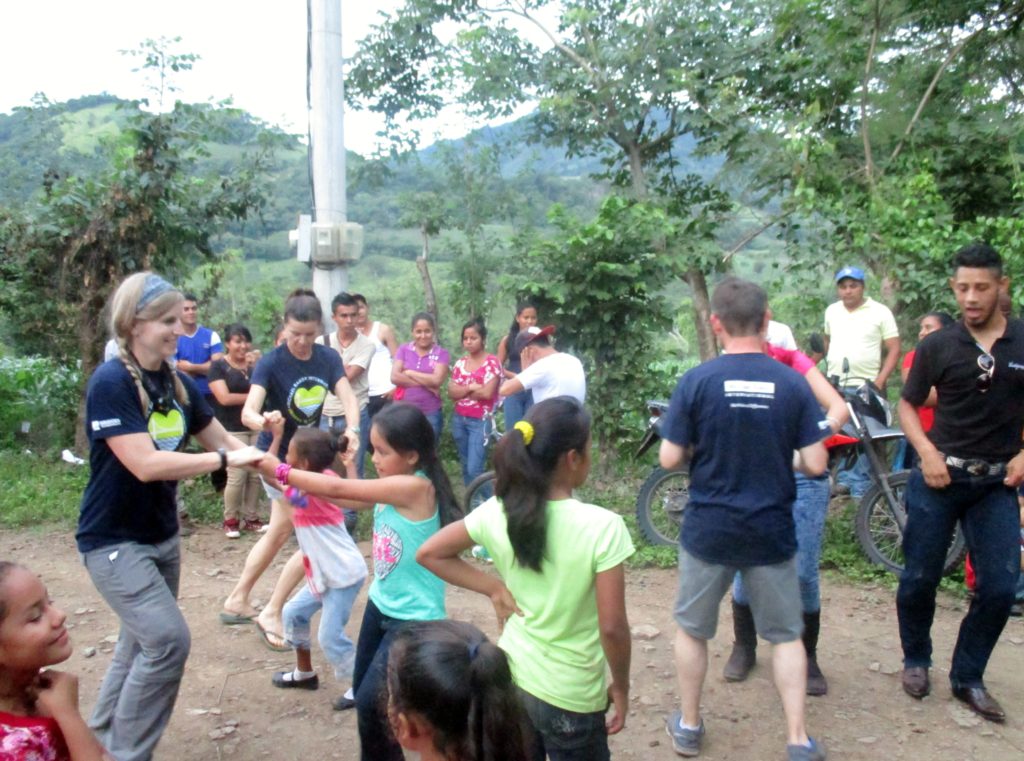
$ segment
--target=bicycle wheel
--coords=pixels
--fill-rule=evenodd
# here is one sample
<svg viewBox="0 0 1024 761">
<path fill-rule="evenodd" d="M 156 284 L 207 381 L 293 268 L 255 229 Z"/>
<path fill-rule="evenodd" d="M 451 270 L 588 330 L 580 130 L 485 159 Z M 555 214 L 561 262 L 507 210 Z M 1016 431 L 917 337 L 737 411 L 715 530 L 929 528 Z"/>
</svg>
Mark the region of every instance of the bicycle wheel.
<svg viewBox="0 0 1024 761">
<path fill-rule="evenodd" d="M 637 521 L 641 532 L 648 542 L 655 545 L 675 545 L 678 541 L 679 533 L 689 495 L 689 475 L 687 469 L 669 470 L 657 466 L 652 472 L 641 487 L 636 504 Z"/>
<path fill-rule="evenodd" d="M 904 565 L 902 545 L 903 536 L 880 485 L 876 483 L 866 493 L 859 504 L 855 521 L 856 537 L 869 560 L 896 574 L 902 573 Z M 943 573 L 948 574 L 960 567 L 966 554 L 966 542 L 961 528 L 958 523 L 946 555 Z M 887 474 L 888 484 L 905 515 L 905 492 L 910 470 Z"/>
<path fill-rule="evenodd" d="M 486 471 L 474 479 L 465 489 L 464 506 L 465 514 L 469 513 L 493 495 L 494 491 L 495 471 Z"/>
</svg>

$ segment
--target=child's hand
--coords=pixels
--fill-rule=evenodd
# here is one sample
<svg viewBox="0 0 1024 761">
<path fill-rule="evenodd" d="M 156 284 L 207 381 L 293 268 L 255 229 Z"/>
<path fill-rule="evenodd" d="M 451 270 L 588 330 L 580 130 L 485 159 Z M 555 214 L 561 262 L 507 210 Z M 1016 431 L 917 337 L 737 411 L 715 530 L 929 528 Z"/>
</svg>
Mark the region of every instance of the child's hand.
<svg viewBox="0 0 1024 761">
<path fill-rule="evenodd" d="M 276 410 L 271 410 L 273 411 L 264 412 L 263 415 L 264 422 L 263 427 L 264 430 L 274 433 L 278 430 L 277 426 L 280 426 L 280 431 L 283 431 L 284 425 L 284 418 L 280 411 Z"/>
<path fill-rule="evenodd" d="M 69 711 L 78 712 L 78 678 L 70 673 L 52 670 L 40 672 L 35 684 L 36 708 L 42 716 L 53 717 Z"/>
<path fill-rule="evenodd" d="M 612 707 L 612 712 L 606 719 L 606 730 L 609 735 L 619 733 L 625 726 L 627 713 L 629 709 L 628 690 L 621 687 L 616 683 L 613 683 L 608 686 L 607 691 L 608 697 Z"/>
<path fill-rule="evenodd" d="M 272 454 L 265 452 L 258 464 L 258 468 L 261 475 L 270 483 L 276 483 L 276 469 L 280 463 L 280 460 Z"/>
<path fill-rule="evenodd" d="M 500 587 L 490 598 L 498 620 L 499 633 L 503 631 L 506 621 L 514 614 L 521 616 L 525 615 L 519 607 L 511 593 L 503 583 Z"/>
</svg>

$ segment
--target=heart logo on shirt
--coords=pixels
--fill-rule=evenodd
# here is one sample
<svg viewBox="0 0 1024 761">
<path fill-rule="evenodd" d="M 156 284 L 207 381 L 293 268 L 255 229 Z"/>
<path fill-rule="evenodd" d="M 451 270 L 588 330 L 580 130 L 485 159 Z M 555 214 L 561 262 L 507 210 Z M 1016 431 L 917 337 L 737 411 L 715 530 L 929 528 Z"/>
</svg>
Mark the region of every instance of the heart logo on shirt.
<svg viewBox="0 0 1024 761">
<path fill-rule="evenodd" d="M 157 447 L 162 451 L 176 451 L 185 437 L 185 420 L 179 409 L 171 409 L 167 413 L 163 413 L 155 411 L 151 412 L 147 425 L 148 432 Z"/>
<path fill-rule="evenodd" d="M 304 414 L 308 418 L 315 416 L 322 406 L 326 397 L 326 389 L 321 386 L 316 386 L 309 388 L 301 387 L 295 390 L 293 401 L 294 406 Z"/>
</svg>

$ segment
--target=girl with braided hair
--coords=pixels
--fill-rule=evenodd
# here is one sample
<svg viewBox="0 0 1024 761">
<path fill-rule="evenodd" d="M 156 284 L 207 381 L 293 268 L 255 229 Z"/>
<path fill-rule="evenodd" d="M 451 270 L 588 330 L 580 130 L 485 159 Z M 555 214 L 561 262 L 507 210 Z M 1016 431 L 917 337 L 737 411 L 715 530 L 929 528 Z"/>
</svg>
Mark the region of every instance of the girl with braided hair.
<svg viewBox="0 0 1024 761">
<path fill-rule="evenodd" d="M 119 639 L 89 723 L 103 744 L 118 761 L 143 761 L 150 759 L 173 709 L 191 642 L 188 627 L 176 602 L 181 565 L 175 494 L 180 479 L 256 462 L 263 454 L 230 436 L 216 419 L 192 380 L 172 369 L 167 360 L 175 354 L 181 323 L 183 294 L 157 274 L 143 272 L 128 277 L 117 289 L 111 301 L 111 326 L 119 355 L 99 366 L 90 379 L 86 395 L 86 425 L 90 446 L 90 478 L 82 499 L 76 541 L 93 584 L 122 621 Z M 207 452 L 192 454 L 181 451 L 192 435 Z"/>
</svg>

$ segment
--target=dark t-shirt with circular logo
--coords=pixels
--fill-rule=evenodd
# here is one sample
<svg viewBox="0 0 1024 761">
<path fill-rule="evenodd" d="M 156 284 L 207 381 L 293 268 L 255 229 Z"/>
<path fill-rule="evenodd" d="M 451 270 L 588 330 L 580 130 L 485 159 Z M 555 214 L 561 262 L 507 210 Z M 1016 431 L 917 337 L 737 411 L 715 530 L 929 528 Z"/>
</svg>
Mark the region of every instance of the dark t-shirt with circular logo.
<svg viewBox="0 0 1024 761">
<path fill-rule="evenodd" d="M 283 459 L 292 436 L 298 427 L 313 427 L 319 424 L 321 412 L 328 390 L 333 390 L 344 374 L 343 362 L 337 351 L 315 343 L 310 359 L 300 361 L 288 350 L 286 345 L 281 345 L 260 359 L 253 371 L 251 384 L 263 387 L 266 391 L 265 410 L 280 410 L 285 418 L 285 429 L 278 455 Z M 265 451 L 269 447 L 272 436 L 267 432 L 262 432 L 256 445 Z"/>
<path fill-rule="evenodd" d="M 121 462 L 107 444 L 107 439 L 125 434 L 148 433 L 154 447 L 163 451 L 181 450 L 190 436 L 202 431 L 213 418 L 213 414 L 190 377 L 178 372 L 188 394 L 189 404 L 183 405 L 175 399 L 167 410 L 162 412 L 150 407 L 145 415 L 142 410 L 137 387 L 121 361 L 114 359 L 103 364 L 95 371 L 88 384 L 86 403 L 86 426 L 90 447 L 90 480 L 83 495 L 76 539 L 80 553 L 126 541 L 153 544 L 168 540 L 177 533 L 176 481 L 141 482 Z M 151 379 L 159 381 L 158 373 L 150 373 Z"/>
</svg>

